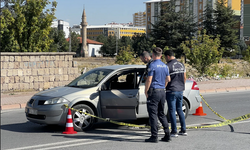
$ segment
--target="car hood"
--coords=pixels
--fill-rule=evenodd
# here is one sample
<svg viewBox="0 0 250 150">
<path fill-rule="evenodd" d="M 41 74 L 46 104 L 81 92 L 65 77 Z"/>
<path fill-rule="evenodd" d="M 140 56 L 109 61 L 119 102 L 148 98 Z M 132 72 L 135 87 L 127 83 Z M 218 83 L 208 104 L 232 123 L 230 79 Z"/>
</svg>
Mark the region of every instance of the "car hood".
<svg viewBox="0 0 250 150">
<path fill-rule="evenodd" d="M 34 95 L 44 96 L 53 97 L 60 97 L 74 93 L 82 91 L 86 90 L 85 89 L 72 87 L 57 87 L 52 89 L 51 89 L 40 92 Z"/>
</svg>

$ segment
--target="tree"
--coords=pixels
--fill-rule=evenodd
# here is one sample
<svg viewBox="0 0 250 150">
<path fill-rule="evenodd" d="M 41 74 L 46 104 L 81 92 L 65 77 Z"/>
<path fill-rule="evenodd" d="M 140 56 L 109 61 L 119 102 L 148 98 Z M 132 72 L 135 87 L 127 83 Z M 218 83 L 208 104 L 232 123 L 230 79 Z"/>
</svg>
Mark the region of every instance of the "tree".
<svg viewBox="0 0 250 150">
<path fill-rule="evenodd" d="M 214 36 L 214 38 L 216 37 L 216 33 L 215 20 L 213 14 L 214 16 L 214 11 L 211 5 L 211 4 L 208 3 L 204 12 L 204 18 L 203 16 L 204 21 L 202 23 L 202 27 L 204 30 L 202 31 L 206 30 L 206 34 L 212 36 L 210 35 Z"/>
<path fill-rule="evenodd" d="M 243 56 L 243 58 L 244 60 L 249 62 L 250 64 L 250 46 L 248 46 L 248 47 L 243 53 L 244 58 Z"/>
<path fill-rule="evenodd" d="M 74 32 L 72 32 L 71 35 L 71 51 L 74 52 L 78 52 L 76 51 L 80 50 L 80 44 L 79 46 L 80 41 L 79 40 L 81 39 L 77 38 L 81 36 L 80 35 Z"/>
<path fill-rule="evenodd" d="M 158 47 L 162 48 L 163 50 L 165 46 L 177 51 L 174 52 L 179 56 L 182 54 L 182 49 L 180 49 L 180 44 L 188 38 L 188 37 L 191 38 L 193 34 L 197 31 L 197 26 L 195 22 L 193 21 L 194 19 L 193 15 L 188 13 L 187 12 L 186 8 L 185 8 L 178 12 L 176 12 L 176 8 L 180 6 L 176 6 L 176 0 L 170 0 L 169 2 L 165 3 L 166 4 L 161 3 L 161 8 L 160 13 L 158 16 L 154 16 L 156 17 L 158 21 L 157 20 L 155 24 L 152 24 L 153 28 L 151 30 L 150 34 L 152 38 L 152 42 Z"/>
<path fill-rule="evenodd" d="M 1 29 L 3 29 L 1 33 L 1 41 L 2 48 L 4 48 L 3 51 L 29 52 L 34 52 L 49 51 L 50 45 L 53 41 L 49 38 L 49 34 L 51 29 L 51 25 L 54 18 L 55 20 L 55 10 L 57 3 L 53 0 L 51 9 L 46 9 L 47 5 L 52 3 L 48 0 L 13 0 L 7 3 L 8 7 L 12 9 L 4 8 L 2 9 L 1 22 Z M 12 47 L 10 48 L 7 47 Z"/>
<path fill-rule="evenodd" d="M 129 46 L 126 47 L 125 45 L 124 48 L 123 46 L 116 57 L 116 63 L 121 65 L 124 64 L 129 64 L 132 60 L 134 58 L 134 54 L 131 50 L 131 47 Z"/>
<path fill-rule="evenodd" d="M 119 49 L 121 49 L 123 47 L 131 47 L 132 43 L 132 41 L 130 37 L 126 36 L 122 36 L 119 41 Z"/>
<path fill-rule="evenodd" d="M 69 48 L 69 44 L 66 40 L 65 38 L 65 34 L 63 30 L 59 30 L 56 28 L 52 28 L 51 32 L 50 30 L 50 34 L 49 36 L 53 41 L 50 46 L 50 51 L 55 52 L 68 52 Z"/>
<path fill-rule="evenodd" d="M 237 25 L 237 21 L 234 18 L 234 11 L 230 8 L 232 7 L 227 6 L 227 0 L 218 0 L 217 2 L 216 0 L 215 18 L 216 34 L 221 36 L 220 37 L 221 43 L 220 47 L 224 47 L 225 50 L 223 54 L 224 57 L 228 56 L 232 56 L 236 54 L 237 48 L 238 36 L 236 35 L 237 31 L 238 30 L 234 27 Z"/>
<path fill-rule="evenodd" d="M 206 35 L 206 31 L 203 31 L 203 35 L 200 34 L 200 32 L 199 30 L 197 37 L 194 37 L 190 40 L 188 40 L 182 43 L 181 46 L 186 56 L 189 61 L 187 63 L 189 64 L 198 71 L 199 74 L 202 75 L 207 74 L 209 70 L 209 66 L 210 66 L 215 63 L 216 63 L 221 59 L 223 52 L 223 50 L 220 51 L 218 50 L 220 46 L 220 40 L 218 36 L 213 40 L 210 35 Z"/>
<path fill-rule="evenodd" d="M 11 27 L 11 26 L 14 22 L 15 21 L 11 13 L 8 8 L 4 7 L 2 9 L 1 7 L 0 24 L 0 38 L 1 52 L 12 52 L 16 51 L 17 47 L 16 49 L 17 44 L 16 40 L 14 38 L 14 31 Z"/>
<path fill-rule="evenodd" d="M 111 57 L 115 56 L 116 50 L 116 36 L 114 36 L 110 35 L 110 37 L 109 35 L 106 41 L 105 41 L 103 46 L 102 46 L 100 50 L 100 54 L 102 54 L 104 56 L 111 56 Z"/>
<path fill-rule="evenodd" d="M 106 37 L 102 34 L 98 36 L 96 40 L 97 41 L 103 43 L 105 43 L 107 41 L 107 37 Z"/>
<path fill-rule="evenodd" d="M 151 50 L 152 45 L 151 44 L 150 40 L 146 37 L 146 34 L 141 34 L 143 35 L 138 34 L 134 34 L 132 37 L 132 47 L 134 51 L 134 52 L 138 57 L 143 51 L 147 51 Z"/>
</svg>

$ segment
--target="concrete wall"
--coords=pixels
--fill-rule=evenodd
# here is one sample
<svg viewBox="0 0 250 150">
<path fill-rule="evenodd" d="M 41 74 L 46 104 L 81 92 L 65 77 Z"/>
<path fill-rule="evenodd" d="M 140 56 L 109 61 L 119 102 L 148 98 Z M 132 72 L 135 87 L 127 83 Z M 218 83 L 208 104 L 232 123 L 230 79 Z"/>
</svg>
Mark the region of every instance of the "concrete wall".
<svg viewBox="0 0 250 150">
<path fill-rule="evenodd" d="M 77 62 L 72 60 L 75 53 L 71 52 L 59 52 L 61 53 L 53 52 L 38 52 L 34 53 L 30 53 L 1 53 L 1 92 L 16 91 L 38 90 L 51 88 L 53 87 L 62 86 L 67 84 L 80 75 L 78 68 Z"/>
</svg>

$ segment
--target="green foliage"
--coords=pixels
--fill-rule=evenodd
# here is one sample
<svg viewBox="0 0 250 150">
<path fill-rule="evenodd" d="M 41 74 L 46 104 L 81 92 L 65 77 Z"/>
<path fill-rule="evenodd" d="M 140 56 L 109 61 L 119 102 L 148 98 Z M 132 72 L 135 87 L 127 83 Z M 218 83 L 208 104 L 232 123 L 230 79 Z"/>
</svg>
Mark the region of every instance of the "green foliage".
<svg viewBox="0 0 250 150">
<path fill-rule="evenodd" d="M 237 52 L 237 41 L 238 43 L 237 29 L 235 28 L 238 22 L 234 19 L 234 12 L 231 7 L 228 7 L 227 4 L 227 0 L 218 0 L 217 2 L 216 0 L 216 4 L 215 15 L 214 13 L 215 18 L 216 34 L 219 35 L 220 35 L 221 43 L 220 47 L 224 47 L 225 50 L 223 54 L 223 57 L 230 56 L 234 56 Z"/>
<path fill-rule="evenodd" d="M 192 33 L 195 33 L 197 30 L 197 26 L 195 22 L 194 23 L 194 18 L 192 14 L 188 13 L 186 9 L 181 10 L 183 11 L 176 12 L 176 7 L 180 7 L 175 4 L 176 0 L 171 0 L 167 3 L 161 3 L 161 8 L 159 16 L 155 16 L 157 21 L 153 25 L 152 23 L 153 29 L 151 29 L 150 36 L 152 37 L 152 41 L 156 46 L 162 48 L 163 50 L 165 46 L 167 46 L 172 49 L 177 51 L 174 52 L 177 54 L 177 57 L 182 55 L 182 49 L 180 49 L 180 44 L 188 38 L 192 38 Z"/>
<path fill-rule="evenodd" d="M 105 43 L 107 41 L 107 37 L 106 37 L 102 34 L 98 36 L 96 40 L 97 41 L 103 43 Z"/>
<path fill-rule="evenodd" d="M 149 51 L 151 48 L 151 44 L 150 40 L 146 37 L 146 34 L 141 34 L 143 35 L 138 34 L 134 34 L 132 38 L 132 47 L 136 55 L 138 56 L 144 51 Z"/>
<path fill-rule="evenodd" d="M 217 37 L 213 40 L 208 34 L 207 36 L 205 31 L 204 31 L 202 36 L 199 31 L 197 37 L 194 37 L 190 40 L 183 42 L 181 45 L 188 60 L 189 60 L 188 63 L 189 64 L 198 71 L 199 74 L 202 75 L 207 74 L 209 70 L 209 66 L 210 66 L 215 63 L 216 63 L 220 60 L 222 56 L 223 50 L 219 51 L 218 50 L 219 46 L 220 48 L 220 41 L 219 37 Z"/>
<path fill-rule="evenodd" d="M 125 45 L 119 52 L 117 56 L 116 57 L 116 63 L 121 65 L 124 64 L 129 64 L 132 60 L 134 58 L 134 54 L 131 50 L 130 46 L 125 47 Z"/>
<path fill-rule="evenodd" d="M 116 36 L 114 36 L 110 35 L 110 37 L 109 35 L 106 41 L 105 41 L 103 46 L 102 46 L 100 50 L 100 54 L 102 54 L 104 56 L 111 56 L 111 57 L 115 56 L 116 50 Z"/>
<path fill-rule="evenodd" d="M 219 74 L 220 70 L 220 69 L 217 63 L 215 64 L 210 67 L 209 68 L 207 72 L 207 75 L 211 77 L 212 77 L 217 74 Z"/>
<path fill-rule="evenodd" d="M 132 41 L 130 37 L 126 36 L 122 36 L 119 40 L 119 49 L 123 48 L 124 47 L 128 47 L 132 45 Z"/>
<path fill-rule="evenodd" d="M 59 30 L 56 28 L 52 28 L 52 31 L 51 29 L 49 37 L 52 39 L 53 39 L 53 41 L 50 46 L 50 49 L 48 49 L 52 52 L 65 52 L 69 51 L 69 44 L 66 40 L 65 38 L 65 34 L 63 30 Z M 78 43 L 79 45 L 79 42 Z"/>
<path fill-rule="evenodd" d="M 71 35 L 71 51 L 74 52 L 78 52 L 76 51 L 80 50 L 80 46 L 79 43 L 80 43 L 79 40 L 81 39 L 78 38 L 80 35 L 74 32 L 72 32 Z"/>
<path fill-rule="evenodd" d="M 250 46 L 248 46 L 248 47 L 243 53 L 243 57 L 244 55 L 243 59 L 248 62 L 250 63 Z"/>
<path fill-rule="evenodd" d="M 51 25 L 54 18 L 55 20 L 55 9 L 57 4 L 55 1 L 51 2 L 48 0 L 14 0 L 7 2 L 8 8 L 3 8 L 1 18 L 1 35 L 0 39 L 2 47 L 1 50 L 4 51 L 9 52 L 13 51 L 18 52 L 34 52 L 49 51 L 50 45 L 53 41 L 49 38 L 49 34 L 51 29 Z M 53 4 L 52 5 L 51 9 L 45 9 L 49 4 Z"/>
<path fill-rule="evenodd" d="M 223 77 L 231 76 L 229 75 L 233 74 L 231 72 L 233 68 L 229 65 L 227 64 L 226 64 L 221 68 L 220 73 Z"/>
<path fill-rule="evenodd" d="M 204 12 L 204 18 L 203 16 L 204 21 L 202 23 L 203 29 L 206 30 L 206 34 L 212 36 L 212 34 L 215 38 L 216 37 L 216 33 L 215 20 L 213 16 L 214 11 L 210 3 L 209 2 L 206 6 L 206 8 Z"/>
</svg>

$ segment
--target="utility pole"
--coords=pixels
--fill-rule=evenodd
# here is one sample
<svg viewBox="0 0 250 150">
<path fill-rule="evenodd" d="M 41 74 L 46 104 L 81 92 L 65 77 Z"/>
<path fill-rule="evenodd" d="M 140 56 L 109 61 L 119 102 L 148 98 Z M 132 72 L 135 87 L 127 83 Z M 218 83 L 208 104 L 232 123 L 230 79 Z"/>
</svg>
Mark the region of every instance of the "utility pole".
<svg viewBox="0 0 250 150">
<path fill-rule="evenodd" d="M 71 52 L 71 27 L 69 27 L 69 52 Z"/>
<path fill-rule="evenodd" d="M 240 26 L 240 40 L 244 40 L 243 37 L 244 39 L 243 35 L 244 37 L 243 33 L 244 27 L 244 0 L 241 0 L 241 13 Z"/>
</svg>

